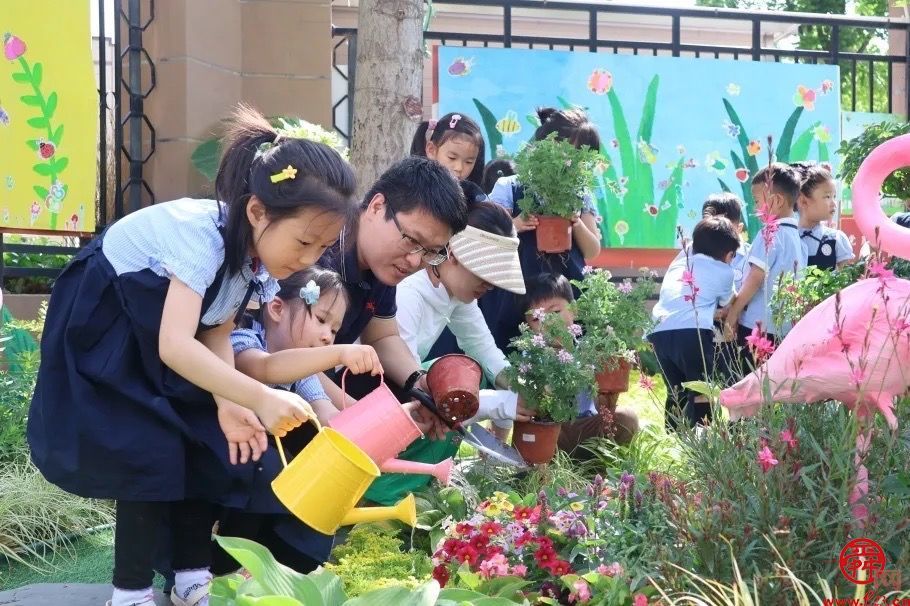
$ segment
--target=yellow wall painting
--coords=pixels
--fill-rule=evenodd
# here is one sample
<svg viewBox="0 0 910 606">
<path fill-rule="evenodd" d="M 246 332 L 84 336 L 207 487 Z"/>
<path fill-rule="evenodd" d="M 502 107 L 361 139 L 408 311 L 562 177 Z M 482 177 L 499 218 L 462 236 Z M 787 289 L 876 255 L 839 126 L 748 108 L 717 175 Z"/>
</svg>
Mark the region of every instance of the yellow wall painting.
<svg viewBox="0 0 910 606">
<path fill-rule="evenodd" d="M 0 229 L 92 232 L 95 228 L 98 101 L 91 47 L 89 2 L 49 0 L 3 0 L 0 15 L 0 44 L 3 56 L 0 60 Z"/>
</svg>

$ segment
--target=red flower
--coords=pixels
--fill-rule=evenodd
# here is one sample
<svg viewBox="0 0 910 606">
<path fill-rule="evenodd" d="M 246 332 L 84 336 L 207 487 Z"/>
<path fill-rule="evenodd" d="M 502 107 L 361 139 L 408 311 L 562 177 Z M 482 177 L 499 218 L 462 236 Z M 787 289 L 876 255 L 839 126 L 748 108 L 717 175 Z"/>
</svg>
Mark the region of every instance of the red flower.
<svg viewBox="0 0 910 606">
<path fill-rule="evenodd" d="M 503 526 L 497 522 L 484 522 L 479 529 L 480 533 L 488 537 L 493 536 L 497 534 L 503 530 Z"/>
<path fill-rule="evenodd" d="M 544 536 L 540 536 L 536 538 L 536 541 L 541 548 L 545 548 L 553 550 L 554 545 L 553 540 L 548 537 Z"/>
<path fill-rule="evenodd" d="M 532 507 L 517 506 L 514 508 L 513 515 L 515 520 L 524 521 L 535 523 L 539 520 L 540 510 L 540 506 Z"/>
<path fill-rule="evenodd" d="M 450 578 L 450 574 L 448 569 L 445 565 L 441 564 L 436 566 L 435 566 L 432 572 L 432 578 L 436 580 L 439 583 L 440 587 L 445 587 L 445 586 Z"/>
<path fill-rule="evenodd" d="M 487 548 L 485 555 L 485 559 L 490 558 L 498 554 L 505 554 L 504 548 L 500 546 L 496 545 L 492 545 Z"/>
<path fill-rule="evenodd" d="M 451 555 L 455 553 L 461 546 L 465 544 L 464 542 L 453 538 L 449 538 L 444 541 L 441 551 Z"/>
<path fill-rule="evenodd" d="M 473 532 L 474 528 L 471 524 L 465 522 L 461 522 L 456 525 L 456 533 L 464 536 L 469 535 Z"/>
<path fill-rule="evenodd" d="M 459 548 L 454 555 L 455 559 L 460 562 L 472 565 L 476 564 L 478 557 L 478 550 L 468 544 L 466 544 Z"/>
<path fill-rule="evenodd" d="M 571 573 L 572 571 L 569 562 L 564 560 L 557 560 L 548 567 L 551 573 L 555 576 L 563 576 Z"/>
<path fill-rule="evenodd" d="M 529 543 L 535 542 L 535 538 L 531 532 L 524 532 L 515 539 L 515 547 L 519 548 Z"/>
<path fill-rule="evenodd" d="M 474 534 L 469 541 L 471 547 L 479 551 L 481 551 L 486 548 L 489 544 L 489 536 L 482 534 Z"/>
<path fill-rule="evenodd" d="M 541 546 L 534 552 L 534 557 L 540 567 L 547 568 L 558 559 L 556 552 L 550 547 Z"/>
</svg>

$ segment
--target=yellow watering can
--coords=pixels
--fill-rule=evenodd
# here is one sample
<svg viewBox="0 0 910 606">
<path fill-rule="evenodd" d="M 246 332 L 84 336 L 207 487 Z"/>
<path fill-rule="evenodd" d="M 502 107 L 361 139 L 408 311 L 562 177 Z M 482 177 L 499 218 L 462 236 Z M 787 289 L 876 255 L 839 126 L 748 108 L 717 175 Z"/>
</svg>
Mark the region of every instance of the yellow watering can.
<svg viewBox="0 0 910 606">
<path fill-rule="evenodd" d="M 379 468 L 365 452 L 339 432 L 331 428 L 323 428 L 313 419 L 319 429 L 317 436 L 288 464 L 281 441 L 276 436 L 276 443 L 284 468 L 272 482 L 272 488 L 279 501 L 292 513 L 307 525 L 324 534 L 333 535 L 340 526 L 366 522 L 396 519 L 412 526 L 416 525 L 416 509 L 413 495 L 409 494 L 394 506 L 362 508 L 355 507 L 373 480 L 380 475 Z"/>
</svg>

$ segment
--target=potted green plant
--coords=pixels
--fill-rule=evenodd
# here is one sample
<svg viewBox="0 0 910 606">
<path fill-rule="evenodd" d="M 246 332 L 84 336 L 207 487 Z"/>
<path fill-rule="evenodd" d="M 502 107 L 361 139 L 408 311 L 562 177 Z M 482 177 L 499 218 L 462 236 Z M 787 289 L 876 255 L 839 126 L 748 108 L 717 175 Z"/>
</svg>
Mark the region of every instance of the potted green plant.
<svg viewBox="0 0 910 606">
<path fill-rule="evenodd" d="M 593 168 L 599 154 L 586 146 L 578 149 L 568 141 L 556 139 L 556 132 L 545 139 L 528 143 L 514 159 L 519 183 L 523 186 L 524 196 L 517 202 L 524 215 L 536 215 L 539 219 L 536 234 L 538 250 L 549 253 L 562 253 L 571 249 L 571 235 L 572 221 L 583 208 L 583 199 L 593 179 Z"/>
<path fill-rule="evenodd" d="M 604 269 L 585 268 L 585 278 L 573 282 L 581 293 L 575 304 L 576 319 L 584 328 L 584 336 L 580 343 L 581 355 L 598 370 L 596 379 L 600 393 L 615 393 L 628 391 L 629 376 L 636 351 L 642 346 L 644 334 L 651 324 L 650 314 L 646 304 L 647 299 L 654 293 L 653 275 L 647 268 L 643 268 L 635 280 L 626 279 L 617 284 L 613 281 L 611 273 Z"/>
<path fill-rule="evenodd" d="M 576 324 L 567 327 L 559 316 L 554 314 L 543 315 L 542 310 L 534 310 L 542 319 L 540 334 L 533 332 L 527 324 L 522 322 L 519 335 L 511 341 L 514 350 L 509 357 L 511 365 L 505 369 L 506 376 L 527 407 L 535 411 L 534 420 L 527 422 L 514 422 L 513 443 L 528 463 L 536 464 L 548 462 L 555 454 L 561 424 L 577 417 L 577 394 L 594 389 L 594 369 L 580 353 L 577 338 L 582 329 Z"/>
</svg>

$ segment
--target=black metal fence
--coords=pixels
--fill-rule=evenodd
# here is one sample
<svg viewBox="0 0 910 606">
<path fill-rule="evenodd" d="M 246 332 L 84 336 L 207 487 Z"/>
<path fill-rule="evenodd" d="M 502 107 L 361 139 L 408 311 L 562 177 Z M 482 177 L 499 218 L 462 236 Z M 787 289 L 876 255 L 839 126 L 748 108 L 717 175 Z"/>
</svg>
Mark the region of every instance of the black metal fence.
<svg viewBox="0 0 910 606">
<path fill-rule="evenodd" d="M 908 24 L 906 20 L 883 18 L 834 16 L 829 15 L 702 8 L 674 8 L 531 0 L 434 0 L 434 6 L 441 11 L 451 7 L 486 11 L 482 17 L 490 19 L 490 8 L 499 13 L 499 28 L 495 33 L 438 31 L 432 23 L 424 38 L 430 43 L 471 47 L 537 48 L 560 50 L 716 58 L 739 60 L 840 65 L 842 100 L 844 109 L 910 114 L 907 86 L 910 81 L 910 49 L 907 44 Z M 334 65 L 339 74 L 348 80 L 348 94 L 335 105 L 334 128 L 345 137 L 350 132 L 357 30 L 353 28 L 334 28 L 335 48 Z M 521 34 L 518 20 L 522 17 L 547 23 L 548 17 L 556 14 L 576 16 L 578 35 L 566 37 Z M 748 46 L 734 46 L 690 41 L 698 29 L 708 33 L 724 22 L 748 23 L 751 33 Z M 622 39 L 622 33 L 606 35 L 603 30 L 619 31 L 616 18 L 647 17 L 662 23 L 666 39 L 657 41 Z M 763 31 L 782 25 L 796 28 L 792 41 L 811 39 L 825 50 L 765 45 Z M 900 87 L 902 102 L 895 105 L 896 87 Z M 348 112 L 337 112 L 346 100 Z M 340 69 L 346 59 L 348 74 Z"/>
</svg>

